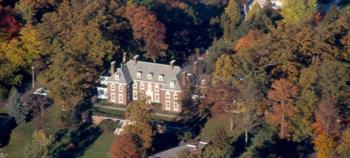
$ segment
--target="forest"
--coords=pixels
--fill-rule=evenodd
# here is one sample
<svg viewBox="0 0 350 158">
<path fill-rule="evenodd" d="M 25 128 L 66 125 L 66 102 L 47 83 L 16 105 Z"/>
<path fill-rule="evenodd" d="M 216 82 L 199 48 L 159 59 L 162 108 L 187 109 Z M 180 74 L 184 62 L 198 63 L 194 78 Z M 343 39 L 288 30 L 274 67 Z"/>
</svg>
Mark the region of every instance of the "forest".
<svg viewBox="0 0 350 158">
<path fill-rule="evenodd" d="M 112 59 L 120 63 L 124 52 L 130 58 L 135 55 L 141 55 L 142 60 L 160 63 L 167 63 L 175 58 L 177 65 L 183 66 L 192 62 L 194 57 L 205 56 L 202 75 L 208 76 L 211 82 L 206 82 L 207 87 L 202 93 L 202 98 L 187 105 L 183 114 L 198 118 L 206 116 L 206 121 L 195 125 L 196 129 L 179 133 L 177 141 L 188 141 L 197 139 L 208 140 L 209 144 L 200 154 L 179 153 L 179 157 L 190 158 L 213 158 L 288 157 L 346 158 L 350 157 L 350 4 L 346 0 L 334 2 L 329 0 L 290 0 L 283 2 L 283 7 L 276 9 L 268 0 L 264 6 L 254 3 L 247 12 L 246 5 L 251 1 L 245 0 L 0 0 L 0 127 L 3 127 L 2 114 L 14 118 L 14 125 L 0 129 L 0 158 L 6 158 L 6 146 L 12 138 L 3 138 L 6 133 L 30 122 L 34 123 L 34 131 L 19 157 L 45 158 L 50 157 L 78 157 L 83 155 L 87 147 L 94 142 L 103 130 L 110 131 L 115 126 L 110 122 L 105 122 L 103 126 L 99 127 L 86 123 L 91 112 L 91 100 L 96 94 L 95 89 L 99 75 L 108 70 Z M 125 134 L 113 137 L 113 141 L 106 154 L 113 158 L 146 157 L 160 150 L 157 146 L 162 140 L 152 119 L 153 115 L 145 100 L 131 102 L 124 116 L 137 124 L 127 127 Z M 48 87 L 50 98 L 37 98 L 36 102 L 25 102 L 26 93 L 31 90 L 33 72 L 38 85 Z"/>
</svg>

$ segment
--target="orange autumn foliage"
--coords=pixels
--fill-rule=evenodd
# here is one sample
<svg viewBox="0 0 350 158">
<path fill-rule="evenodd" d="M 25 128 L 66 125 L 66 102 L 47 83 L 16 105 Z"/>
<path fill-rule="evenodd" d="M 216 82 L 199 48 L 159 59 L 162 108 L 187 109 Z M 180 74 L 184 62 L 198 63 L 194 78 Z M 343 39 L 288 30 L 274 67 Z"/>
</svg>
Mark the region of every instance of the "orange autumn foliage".
<svg viewBox="0 0 350 158">
<path fill-rule="evenodd" d="M 324 133 L 330 135 L 335 136 L 339 135 L 340 127 L 340 122 L 339 111 L 337 107 L 335 106 L 336 102 L 337 101 L 333 98 L 328 98 L 328 99 L 321 101 L 318 106 L 315 113 L 315 121 L 312 125 L 312 126 L 317 134 Z"/>
<path fill-rule="evenodd" d="M 259 30 L 253 29 L 255 30 L 250 30 L 247 35 L 244 36 L 239 39 L 235 46 L 234 50 L 237 52 L 238 52 L 243 48 L 251 48 L 253 46 L 254 42 L 260 38 L 260 34 Z"/>
<path fill-rule="evenodd" d="M 131 3 L 126 6 L 124 15 L 130 22 L 133 30 L 133 34 L 135 38 L 141 40 L 145 43 L 146 57 L 151 58 L 155 62 L 156 58 L 165 56 L 165 51 L 168 47 L 168 46 L 165 42 L 166 35 L 165 37 L 166 30 L 165 25 L 158 21 L 154 13 L 146 8 L 142 6 L 138 6 L 132 3 Z"/>
<path fill-rule="evenodd" d="M 128 133 L 121 135 L 116 137 L 110 149 L 110 156 L 113 158 L 138 158 L 140 157 L 140 153 L 137 146 L 133 135 Z"/>
<path fill-rule="evenodd" d="M 279 134 L 280 138 L 288 138 L 290 135 L 290 126 L 291 126 L 290 122 L 290 118 L 295 115 L 298 111 L 293 102 L 294 97 L 297 95 L 298 89 L 296 85 L 292 82 L 286 79 L 280 79 L 273 82 L 272 87 L 268 94 L 267 99 L 267 103 L 272 106 L 269 111 L 267 111 L 265 115 L 267 122 L 271 125 L 279 128 Z"/>
</svg>

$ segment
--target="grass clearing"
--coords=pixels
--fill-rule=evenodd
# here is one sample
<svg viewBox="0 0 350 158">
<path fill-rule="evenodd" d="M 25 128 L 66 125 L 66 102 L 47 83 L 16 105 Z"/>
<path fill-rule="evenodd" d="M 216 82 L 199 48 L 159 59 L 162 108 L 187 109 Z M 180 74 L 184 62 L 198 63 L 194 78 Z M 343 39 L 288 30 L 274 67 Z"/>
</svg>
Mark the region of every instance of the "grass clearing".
<svg viewBox="0 0 350 158">
<path fill-rule="evenodd" d="M 104 131 L 94 143 L 90 146 L 88 148 L 80 158 L 107 158 L 109 157 L 108 152 L 109 154 L 109 150 L 114 138 L 114 136 L 112 132 Z"/>
</svg>

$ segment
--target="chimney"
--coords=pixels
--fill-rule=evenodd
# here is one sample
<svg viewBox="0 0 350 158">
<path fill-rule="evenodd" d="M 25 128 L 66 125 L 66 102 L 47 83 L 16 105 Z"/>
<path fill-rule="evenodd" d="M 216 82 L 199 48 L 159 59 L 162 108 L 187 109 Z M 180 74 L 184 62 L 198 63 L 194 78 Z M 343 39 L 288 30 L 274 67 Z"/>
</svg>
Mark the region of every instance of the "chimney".
<svg viewBox="0 0 350 158">
<path fill-rule="evenodd" d="M 111 65 L 111 71 L 110 69 L 111 73 L 110 71 L 112 77 L 113 75 L 114 77 L 115 69 L 115 61 L 113 61 L 109 64 Z"/>
<path fill-rule="evenodd" d="M 177 60 L 171 60 L 170 63 L 172 70 L 174 69 L 174 65 L 176 61 Z"/>
<path fill-rule="evenodd" d="M 123 55 L 123 59 L 122 63 L 125 64 L 126 62 L 126 54 L 128 53 L 124 52 Z"/>
<path fill-rule="evenodd" d="M 198 61 L 195 61 L 193 65 L 193 74 L 197 74 L 197 69 Z"/>
<path fill-rule="evenodd" d="M 139 55 L 135 55 L 133 58 L 135 64 L 137 64 L 137 61 L 139 57 Z"/>
<path fill-rule="evenodd" d="M 185 88 L 187 85 L 187 73 L 188 72 L 184 71 L 183 70 L 181 78 L 182 84 Z"/>
</svg>

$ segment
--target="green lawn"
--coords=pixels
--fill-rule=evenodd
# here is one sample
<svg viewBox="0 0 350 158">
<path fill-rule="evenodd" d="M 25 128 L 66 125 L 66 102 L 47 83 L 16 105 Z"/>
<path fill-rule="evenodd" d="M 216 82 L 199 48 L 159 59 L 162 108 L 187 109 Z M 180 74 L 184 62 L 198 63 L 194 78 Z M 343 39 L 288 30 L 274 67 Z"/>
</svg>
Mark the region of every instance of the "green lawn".
<svg viewBox="0 0 350 158">
<path fill-rule="evenodd" d="M 99 137 L 84 153 L 80 158 L 108 158 L 109 156 L 108 157 L 109 150 L 113 140 L 114 135 L 111 132 L 105 131 Z"/>
<path fill-rule="evenodd" d="M 9 144 L 3 148 L 3 152 L 9 155 L 7 156 L 11 158 L 16 158 L 24 148 L 25 146 L 31 142 L 33 131 L 34 133 L 35 127 L 33 123 L 34 122 L 28 122 L 17 127 L 12 131 Z"/>
</svg>

